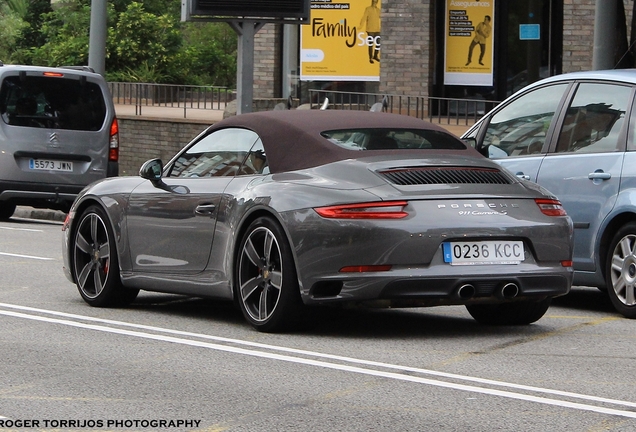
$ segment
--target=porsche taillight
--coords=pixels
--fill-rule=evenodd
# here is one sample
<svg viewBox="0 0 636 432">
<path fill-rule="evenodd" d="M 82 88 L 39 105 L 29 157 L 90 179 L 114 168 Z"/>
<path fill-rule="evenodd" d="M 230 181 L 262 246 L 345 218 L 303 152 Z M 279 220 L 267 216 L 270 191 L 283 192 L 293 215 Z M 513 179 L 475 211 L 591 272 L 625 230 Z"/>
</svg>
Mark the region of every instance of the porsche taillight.
<svg viewBox="0 0 636 432">
<path fill-rule="evenodd" d="M 548 216 L 566 216 L 567 214 L 560 201 L 556 199 L 535 199 L 536 204 L 538 205 L 542 213 Z"/>
<path fill-rule="evenodd" d="M 119 132 L 118 123 L 116 118 L 114 118 L 111 124 L 110 130 L 109 143 L 109 161 L 114 162 L 118 162 L 119 156 Z"/>
<path fill-rule="evenodd" d="M 343 219 L 400 219 L 409 215 L 404 209 L 408 203 L 405 201 L 388 201 L 386 202 L 379 202 L 361 203 L 340 205 L 316 208 L 314 209 L 318 214 L 324 218 Z"/>
</svg>

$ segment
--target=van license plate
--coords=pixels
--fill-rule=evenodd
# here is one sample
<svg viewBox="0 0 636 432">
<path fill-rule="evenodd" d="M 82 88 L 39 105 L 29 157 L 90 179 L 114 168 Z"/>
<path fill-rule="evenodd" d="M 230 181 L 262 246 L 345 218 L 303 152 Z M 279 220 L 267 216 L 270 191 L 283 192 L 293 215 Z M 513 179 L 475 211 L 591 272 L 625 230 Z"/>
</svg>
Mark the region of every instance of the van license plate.
<svg viewBox="0 0 636 432">
<path fill-rule="evenodd" d="M 56 171 L 73 172 L 73 162 L 67 161 L 54 160 L 36 159 L 30 159 L 29 164 L 29 168 L 33 170 L 49 170 Z"/>
<path fill-rule="evenodd" d="M 444 262 L 454 265 L 477 265 L 500 264 L 520 264 L 525 258 L 525 253 L 522 241 L 476 241 L 474 242 L 447 242 L 443 243 Z"/>
</svg>

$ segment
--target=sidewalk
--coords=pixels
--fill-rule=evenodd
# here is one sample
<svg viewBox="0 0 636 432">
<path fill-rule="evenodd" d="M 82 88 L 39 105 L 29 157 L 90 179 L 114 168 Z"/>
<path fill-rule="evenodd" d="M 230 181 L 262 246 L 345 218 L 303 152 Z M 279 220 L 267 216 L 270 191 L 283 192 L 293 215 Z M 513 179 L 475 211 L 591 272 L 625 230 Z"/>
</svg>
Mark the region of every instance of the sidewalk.
<svg viewBox="0 0 636 432">
<path fill-rule="evenodd" d="M 202 122 L 212 124 L 223 119 L 223 110 L 213 109 L 201 109 L 178 107 L 141 106 L 116 104 L 115 109 L 117 117 L 133 119 L 173 120 L 178 120 L 186 122 Z"/>
</svg>

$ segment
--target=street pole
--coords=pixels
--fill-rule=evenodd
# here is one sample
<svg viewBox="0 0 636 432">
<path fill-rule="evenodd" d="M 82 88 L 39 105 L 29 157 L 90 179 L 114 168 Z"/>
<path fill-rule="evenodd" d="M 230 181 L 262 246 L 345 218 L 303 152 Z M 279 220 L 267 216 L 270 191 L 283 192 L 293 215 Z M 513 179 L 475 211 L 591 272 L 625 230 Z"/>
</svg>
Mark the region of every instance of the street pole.
<svg viewBox="0 0 636 432">
<path fill-rule="evenodd" d="M 615 67 L 616 35 L 617 0 L 596 0 L 594 34 L 593 60 L 592 69 L 597 70 L 612 69 Z"/>
<path fill-rule="evenodd" d="M 264 23 L 250 20 L 242 21 L 229 21 L 230 25 L 234 29 L 238 36 L 237 71 L 237 114 L 249 113 L 252 112 L 253 98 L 254 72 L 254 38 L 256 33 L 263 27 Z"/>
<path fill-rule="evenodd" d="M 105 71 L 106 37 L 107 39 L 107 5 L 106 0 L 91 0 L 91 15 L 90 22 L 89 47 L 88 66 L 92 68 L 95 72 L 104 75 Z"/>
</svg>

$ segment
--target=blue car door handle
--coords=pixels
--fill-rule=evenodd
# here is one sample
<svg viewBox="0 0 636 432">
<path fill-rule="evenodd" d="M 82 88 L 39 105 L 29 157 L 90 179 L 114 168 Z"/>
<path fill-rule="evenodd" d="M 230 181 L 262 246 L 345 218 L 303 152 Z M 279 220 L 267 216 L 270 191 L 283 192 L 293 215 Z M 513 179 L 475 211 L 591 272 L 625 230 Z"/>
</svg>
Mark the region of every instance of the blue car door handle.
<svg viewBox="0 0 636 432">
<path fill-rule="evenodd" d="M 210 215 L 214 212 L 215 208 L 215 204 L 200 204 L 202 205 L 198 205 L 195 209 L 195 214 L 200 215 Z"/>
<path fill-rule="evenodd" d="M 530 180 L 530 176 L 528 175 L 526 175 L 522 172 L 517 172 L 515 175 L 519 178 L 526 180 Z"/>
<path fill-rule="evenodd" d="M 603 171 L 599 169 L 592 173 L 588 174 L 588 178 L 592 180 L 607 180 L 611 178 L 611 174 L 609 173 L 603 172 Z"/>
</svg>

